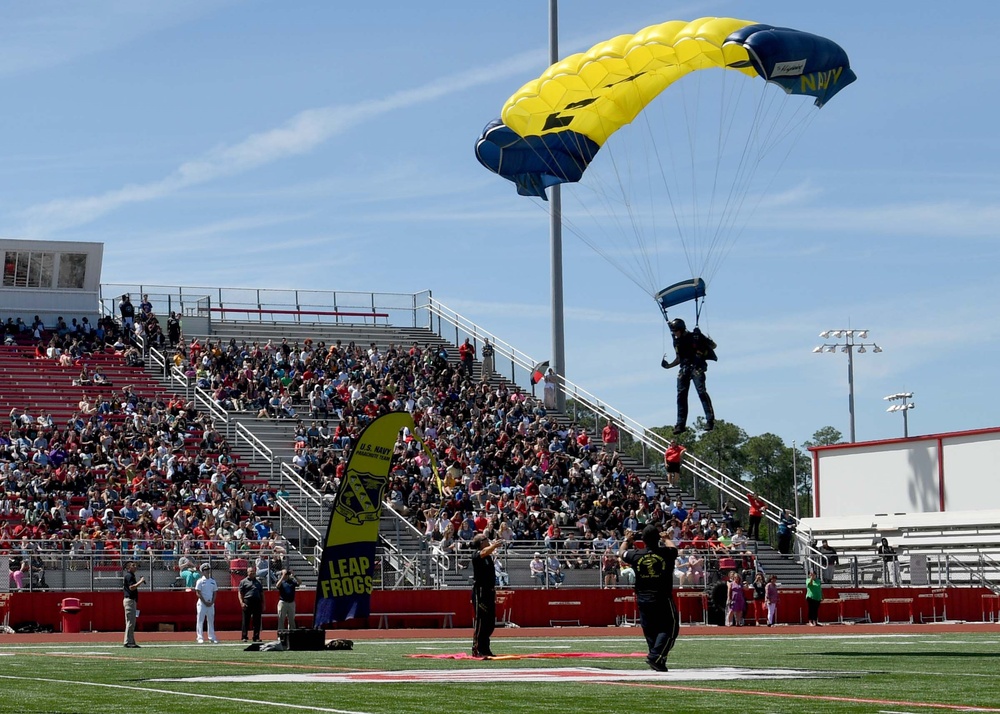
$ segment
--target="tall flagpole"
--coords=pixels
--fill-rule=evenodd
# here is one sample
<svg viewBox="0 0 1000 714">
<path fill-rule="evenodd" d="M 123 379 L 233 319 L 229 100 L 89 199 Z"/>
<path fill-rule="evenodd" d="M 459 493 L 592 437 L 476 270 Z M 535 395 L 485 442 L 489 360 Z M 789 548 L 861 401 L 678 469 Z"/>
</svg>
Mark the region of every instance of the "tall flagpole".
<svg viewBox="0 0 1000 714">
<path fill-rule="evenodd" d="M 549 198 L 550 210 L 551 319 L 552 355 L 552 367 L 558 378 L 557 399 L 556 405 L 558 410 L 564 411 L 566 404 L 565 394 L 562 389 L 563 379 L 566 373 L 563 299 L 563 276 L 561 214 L 561 188 L 558 184 L 550 188 Z M 558 17 L 557 0 L 549 0 L 549 55 L 550 65 L 559 61 L 558 50 Z"/>
</svg>

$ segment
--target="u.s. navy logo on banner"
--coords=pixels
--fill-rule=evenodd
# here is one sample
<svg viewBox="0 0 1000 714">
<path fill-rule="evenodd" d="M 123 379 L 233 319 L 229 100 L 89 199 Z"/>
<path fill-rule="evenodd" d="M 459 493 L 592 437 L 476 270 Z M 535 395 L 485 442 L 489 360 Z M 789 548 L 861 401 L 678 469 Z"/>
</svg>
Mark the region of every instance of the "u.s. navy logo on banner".
<svg viewBox="0 0 1000 714">
<path fill-rule="evenodd" d="M 348 468 L 345 478 L 347 488 L 342 490 L 335 508 L 338 513 L 344 516 L 346 522 L 353 525 L 359 525 L 367 521 L 377 521 L 381 514 L 381 505 L 387 485 L 386 478 L 370 473 L 362 473 L 354 471 Z"/>
</svg>

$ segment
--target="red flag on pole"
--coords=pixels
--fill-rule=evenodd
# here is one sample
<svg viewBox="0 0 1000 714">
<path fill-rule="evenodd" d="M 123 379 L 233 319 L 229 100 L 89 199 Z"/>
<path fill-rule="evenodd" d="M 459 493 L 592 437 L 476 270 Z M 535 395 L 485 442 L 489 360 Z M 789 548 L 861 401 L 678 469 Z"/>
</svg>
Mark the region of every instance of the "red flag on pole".
<svg viewBox="0 0 1000 714">
<path fill-rule="evenodd" d="M 543 361 L 534 366 L 530 377 L 531 385 L 533 386 L 540 382 L 544 378 L 545 372 L 550 365 L 550 361 Z"/>
</svg>

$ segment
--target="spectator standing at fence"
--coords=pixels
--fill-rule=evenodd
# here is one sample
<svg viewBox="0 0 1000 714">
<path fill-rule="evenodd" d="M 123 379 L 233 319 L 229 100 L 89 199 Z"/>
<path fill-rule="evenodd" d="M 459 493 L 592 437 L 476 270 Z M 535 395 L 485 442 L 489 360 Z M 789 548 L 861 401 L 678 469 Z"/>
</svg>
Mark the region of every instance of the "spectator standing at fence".
<svg viewBox="0 0 1000 714">
<path fill-rule="evenodd" d="M 295 621 L 296 610 L 295 605 L 296 590 L 299 584 L 291 568 L 283 569 L 275 587 L 279 598 L 277 608 L 277 630 L 288 630 L 296 628 Z"/>
<path fill-rule="evenodd" d="M 198 598 L 196 606 L 196 640 L 199 644 L 204 642 L 203 634 L 207 623 L 207 633 L 209 641 L 214 644 L 218 644 L 215 629 L 215 601 L 218 590 L 217 581 L 212 577 L 210 564 L 204 562 L 199 569 L 201 575 L 194 588 Z"/>
<path fill-rule="evenodd" d="M 891 585 L 898 586 L 899 582 L 899 570 L 896 549 L 889 544 L 887 538 L 883 537 L 876 550 L 877 554 L 881 557 L 883 564 L 883 582 L 888 585 L 891 581 Z"/>
<path fill-rule="evenodd" d="M 811 626 L 820 626 L 818 619 L 819 610 L 822 599 L 822 584 L 820 578 L 815 570 L 810 570 L 806 586 L 806 598 L 808 614 L 808 624 Z"/>
<path fill-rule="evenodd" d="M 238 597 L 241 608 L 242 617 L 241 626 L 241 640 L 246 643 L 249 633 L 252 629 L 254 643 L 261 641 L 260 636 L 264 591 L 263 583 L 256 577 L 256 567 L 252 564 L 247 567 L 247 577 L 240 581 L 238 588 Z"/>
<path fill-rule="evenodd" d="M 765 511 L 767 507 L 766 503 L 756 495 L 755 491 L 750 491 L 747 497 L 749 505 L 749 524 L 747 536 L 751 540 L 760 540 L 759 527 Z"/>
<path fill-rule="evenodd" d="M 483 534 L 477 534 L 472 541 L 473 554 L 472 559 L 473 580 L 472 601 L 474 612 L 474 626 L 472 652 L 473 657 L 491 658 L 495 656 L 491 649 L 490 639 L 496 625 L 496 571 L 493 554 L 502 545 L 501 541 L 491 541 Z"/>
<path fill-rule="evenodd" d="M 765 588 L 765 600 L 767 611 L 767 626 L 771 627 L 777 624 L 777 608 L 779 600 L 779 594 L 776 575 L 771 575 Z"/>
<path fill-rule="evenodd" d="M 780 516 L 777 530 L 778 538 L 778 551 L 783 555 L 788 555 L 791 551 L 791 545 L 793 537 L 797 527 L 797 522 L 790 510 L 785 508 Z"/>
<path fill-rule="evenodd" d="M 632 566 L 635 573 L 636 602 L 640 615 L 640 623 L 648 646 L 647 663 L 655 671 L 667 671 L 666 659 L 675 642 L 679 632 L 679 619 L 672 592 L 674 567 L 679 552 L 671 540 L 661 541 L 659 529 L 654 524 L 644 527 L 641 538 L 646 548 L 638 549 L 634 547 L 635 533 L 627 532 L 620 548 L 619 555 L 622 561 Z"/>
<path fill-rule="evenodd" d="M 30 585 L 30 567 L 28 559 L 24 559 L 21 563 L 20 568 L 11 574 L 15 586 L 17 590 L 23 590 L 26 586 L 26 584 Z"/>
<path fill-rule="evenodd" d="M 122 295 L 119 306 L 120 315 L 121 315 L 123 331 L 126 335 L 130 335 L 134 328 L 135 307 L 130 299 L 130 295 L 126 293 Z"/>
<path fill-rule="evenodd" d="M 465 374 L 467 378 L 472 379 L 473 365 L 476 353 L 475 345 L 472 345 L 469 338 L 465 338 L 463 344 L 459 346 L 458 353 L 459 351 L 460 365 L 462 370 Z"/>
<path fill-rule="evenodd" d="M 135 632 L 138 614 L 138 589 L 146 582 L 144 577 L 136 578 L 135 574 L 139 564 L 135 561 L 128 561 L 125 566 L 123 578 L 123 605 L 125 617 L 124 648 L 140 648 L 135 641 Z"/>
<path fill-rule="evenodd" d="M 490 342 L 488 338 L 486 338 L 483 345 L 481 353 L 482 359 L 482 380 L 486 381 L 493 377 L 495 348 Z"/>
<path fill-rule="evenodd" d="M 836 549 L 829 545 L 828 540 L 823 540 L 821 545 L 817 550 L 823 555 L 823 559 L 824 566 L 821 571 L 823 584 L 832 584 L 834 579 L 835 569 L 839 561 Z"/>
<path fill-rule="evenodd" d="M 171 311 L 166 323 L 167 331 L 167 337 L 171 347 L 176 347 L 180 341 L 181 335 L 181 322 L 175 311 Z"/>
<path fill-rule="evenodd" d="M 557 393 L 558 377 L 552 368 L 549 368 L 546 373 L 543 379 L 543 401 L 545 409 L 552 410 L 556 409 L 557 401 Z"/>
<path fill-rule="evenodd" d="M 676 440 L 671 440 L 665 452 L 664 458 L 665 462 L 668 482 L 671 486 L 676 487 L 679 479 L 683 454 L 687 449 Z"/>
<path fill-rule="evenodd" d="M 752 585 L 753 591 L 754 621 L 755 625 L 760 625 L 766 621 L 766 584 L 763 573 L 757 572 Z"/>
<path fill-rule="evenodd" d="M 137 316 L 138 320 L 144 323 L 147 322 L 152 315 L 153 311 L 152 303 L 150 302 L 148 294 L 142 294 L 139 306 L 139 312 Z"/>
<path fill-rule="evenodd" d="M 610 417 L 608 417 L 605 425 L 602 430 L 602 434 L 603 450 L 607 452 L 614 453 L 618 450 L 620 435 L 619 430 Z"/>
<path fill-rule="evenodd" d="M 727 611 L 726 624 L 741 627 L 744 625 L 744 620 L 747 604 L 743 587 L 742 578 L 735 570 L 730 573 L 727 589 Z"/>
</svg>

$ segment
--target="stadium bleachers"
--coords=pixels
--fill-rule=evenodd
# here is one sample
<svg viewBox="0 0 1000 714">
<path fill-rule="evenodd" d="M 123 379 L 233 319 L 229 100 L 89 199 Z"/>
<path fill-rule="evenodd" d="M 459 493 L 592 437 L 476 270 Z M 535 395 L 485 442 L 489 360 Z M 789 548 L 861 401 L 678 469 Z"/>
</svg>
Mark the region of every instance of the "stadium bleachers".
<svg viewBox="0 0 1000 714">
<path fill-rule="evenodd" d="M 812 518 L 802 519 L 799 529 L 817 542 L 827 541 L 836 551 L 842 567 L 853 559 L 864 569 L 873 569 L 877 580 L 879 569 L 871 567 L 880 561 L 876 549 L 884 538 L 895 551 L 901 567 L 902 584 L 925 578 L 925 566 L 931 569 L 930 577 L 973 582 L 1000 579 L 1000 509 L 977 511 L 904 513 Z"/>
</svg>

